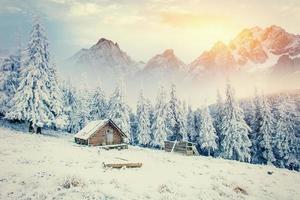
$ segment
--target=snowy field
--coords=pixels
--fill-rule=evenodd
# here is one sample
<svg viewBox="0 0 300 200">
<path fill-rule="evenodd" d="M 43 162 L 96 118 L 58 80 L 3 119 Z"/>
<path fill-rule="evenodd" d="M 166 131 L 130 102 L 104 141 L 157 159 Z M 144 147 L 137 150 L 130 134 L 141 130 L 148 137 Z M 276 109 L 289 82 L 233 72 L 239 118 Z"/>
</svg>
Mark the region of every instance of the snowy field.
<svg viewBox="0 0 300 200">
<path fill-rule="evenodd" d="M 6 200 L 13 199 L 36 199 L 40 200 L 47 199 L 95 199 L 99 200 L 120 199 L 128 200 L 133 199 L 168 199 L 172 200 L 181 199 L 266 199 L 272 199 L 284 200 L 299 199 L 300 195 L 300 173 L 272 167 L 262 166 L 199 156 L 189 157 L 177 154 L 166 153 L 162 151 L 131 147 L 127 150 L 100 150 L 96 147 L 85 147 L 74 144 L 72 136 L 35 135 L 27 134 L 0 127 L 0 199 Z M 130 169 L 104 169 L 102 163 L 125 162 L 126 160 L 133 162 L 143 162 L 142 168 Z M 269 172 L 274 172 L 270 176 Z"/>
</svg>

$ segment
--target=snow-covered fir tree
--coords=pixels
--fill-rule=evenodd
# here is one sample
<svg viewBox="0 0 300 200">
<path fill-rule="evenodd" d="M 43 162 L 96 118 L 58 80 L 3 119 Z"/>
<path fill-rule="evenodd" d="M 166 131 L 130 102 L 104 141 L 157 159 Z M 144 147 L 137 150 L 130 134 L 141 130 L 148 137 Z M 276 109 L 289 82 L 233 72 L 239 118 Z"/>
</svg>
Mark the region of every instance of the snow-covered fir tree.
<svg viewBox="0 0 300 200">
<path fill-rule="evenodd" d="M 185 101 L 183 101 L 182 105 L 183 121 L 183 126 L 185 130 L 183 132 L 183 139 L 181 140 L 188 141 L 189 137 L 188 139 L 188 135 L 187 122 L 188 124 L 187 119 L 188 113 L 188 109 L 187 105 Z"/>
<path fill-rule="evenodd" d="M 216 108 L 216 112 L 214 118 L 214 124 L 217 134 L 218 135 L 220 136 L 220 128 L 223 117 L 223 107 L 224 103 L 221 95 L 219 90 L 217 90 L 217 97 Z M 221 138 L 221 137 L 219 137 L 219 141 Z M 220 142 L 218 141 L 217 141 L 218 143 Z"/>
<path fill-rule="evenodd" d="M 273 143 L 273 147 L 276 160 L 276 166 L 281 167 L 287 167 L 287 168 L 299 170 L 299 161 L 296 156 L 297 148 L 297 144 L 295 134 L 296 130 L 294 125 L 295 113 L 293 102 L 291 102 L 288 96 L 283 94 L 278 97 L 275 103 L 274 108 L 275 127 Z"/>
<path fill-rule="evenodd" d="M 254 124 L 255 120 L 255 110 L 256 112 L 255 105 L 255 100 L 256 96 L 255 94 L 254 98 L 251 98 L 246 102 L 244 107 L 243 108 L 245 115 L 245 120 L 249 127 L 252 129 L 252 127 L 253 127 L 255 123 Z"/>
<path fill-rule="evenodd" d="M 150 129 L 151 129 L 154 119 L 154 108 L 150 100 L 148 99 L 146 99 L 146 106 L 148 107 L 150 118 Z M 151 132 L 151 137 L 153 137 L 152 133 Z"/>
<path fill-rule="evenodd" d="M 107 108 L 107 102 L 104 91 L 102 89 L 99 85 L 92 93 L 92 94 L 89 106 L 90 108 L 91 113 L 90 114 L 91 120 L 97 120 L 104 119 L 106 118 Z"/>
<path fill-rule="evenodd" d="M 136 113 L 138 125 L 137 128 L 137 134 L 138 144 L 144 146 L 149 146 L 150 142 L 151 142 L 150 121 L 149 104 L 148 106 L 147 101 L 143 95 L 143 93 L 141 90 L 139 97 L 137 105 L 137 109 Z"/>
<path fill-rule="evenodd" d="M 138 125 L 137 118 L 135 114 L 136 113 L 130 112 L 130 124 L 131 140 L 132 144 L 138 144 L 137 133 L 137 129 Z"/>
<path fill-rule="evenodd" d="M 286 111 L 288 115 L 289 123 L 289 129 L 291 133 L 290 150 L 291 154 L 290 157 L 291 157 L 288 161 L 286 165 L 287 168 L 294 170 L 300 170 L 300 161 L 298 153 L 300 153 L 299 150 L 299 143 L 300 145 L 299 137 L 297 137 L 299 129 L 298 125 L 300 124 L 300 118 L 299 113 L 296 107 L 296 103 L 294 99 L 289 95 L 287 95 L 286 98 L 286 105 L 287 103 L 286 109 L 287 107 Z"/>
<path fill-rule="evenodd" d="M 43 27 L 37 18 L 34 21 L 34 22 L 25 56 L 21 63 L 20 82 L 16 93 L 10 103 L 12 105 L 6 114 L 6 118 L 28 121 L 30 124 L 30 131 L 36 132 L 41 132 L 41 128 L 45 126 L 57 126 L 57 120 L 63 112 L 61 110 L 62 107 L 59 92 L 59 88 L 57 84 L 57 80 L 55 71 L 50 61 L 49 46 L 47 38 Z M 59 125 L 62 123 L 60 119 Z"/>
<path fill-rule="evenodd" d="M 0 115 L 5 115 L 5 114 L 9 108 L 9 102 L 13 97 L 18 87 L 19 83 L 20 66 L 21 62 L 21 49 L 17 47 L 17 51 L 12 55 L 4 59 L 3 63 L 1 63 L 0 70 Z"/>
<path fill-rule="evenodd" d="M 236 101 L 235 101 L 233 88 L 228 82 L 226 92 L 226 100 L 224 104 L 223 116 L 220 128 L 221 141 L 220 144 L 220 156 L 224 158 L 229 159 L 247 162 L 250 162 L 250 157 L 251 159 L 250 152 L 251 142 L 249 139 L 248 135 L 251 129 L 246 123 L 244 119 L 244 115 L 243 112 Z"/>
<path fill-rule="evenodd" d="M 196 139 L 197 133 L 195 127 L 196 126 L 195 123 L 195 116 L 193 111 L 191 107 L 192 106 L 188 106 L 187 117 L 187 126 L 188 140 L 192 142 L 195 142 L 195 137 Z"/>
<path fill-rule="evenodd" d="M 75 95 L 75 103 L 76 101 L 75 111 L 74 109 L 71 117 L 72 119 L 71 126 L 72 124 L 72 132 L 76 133 L 77 132 L 87 125 L 87 124 L 91 119 L 90 113 L 91 113 L 89 105 L 89 103 L 91 96 L 90 92 L 86 89 L 77 89 Z"/>
<path fill-rule="evenodd" d="M 266 98 L 266 97 L 257 95 L 255 98 L 255 116 L 253 120 L 253 124 L 254 124 L 252 131 L 252 135 L 253 137 L 251 138 L 252 142 L 252 162 L 254 163 L 267 164 L 272 164 L 275 160 L 275 159 L 272 148 L 272 136 L 274 125 L 274 121 L 271 112 L 270 106 Z"/>
<path fill-rule="evenodd" d="M 153 135 L 153 146 L 156 146 L 161 148 L 164 147 L 164 142 L 171 133 L 167 125 L 168 117 L 168 104 L 167 104 L 165 91 L 163 87 L 162 86 L 159 90 L 158 95 L 156 99 L 156 103 L 154 111 L 152 127 L 151 125 L 151 131 Z"/>
<path fill-rule="evenodd" d="M 59 82 L 55 65 L 52 62 L 51 67 L 48 72 L 49 78 L 50 85 L 49 83 L 50 95 L 50 99 L 52 100 L 49 105 L 50 105 L 50 108 L 54 114 L 54 118 L 55 117 L 53 124 L 52 122 L 52 128 L 56 129 L 57 128 L 64 129 L 62 128 L 66 127 L 67 121 L 67 117 L 64 112 L 63 92 L 62 91 L 60 86 L 61 82 Z"/>
<path fill-rule="evenodd" d="M 129 108 L 125 101 L 125 91 L 122 81 L 120 81 L 121 83 L 117 85 L 109 101 L 108 108 L 108 114 L 107 116 L 116 123 L 116 125 L 120 127 L 122 131 L 126 134 L 129 140 L 131 140 L 130 129 L 130 120 L 129 116 L 130 112 Z"/>
<path fill-rule="evenodd" d="M 201 124 L 200 128 L 199 135 L 198 143 L 202 151 L 202 152 L 206 152 L 208 156 L 210 156 L 212 152 L 218 148 L 218 146 L 216 142 L 218 138 L 216 134 L 215 128 L 214 128 L 212 119 L 207 106 L 201 110 Z"/>
<path fill-rule="evenodd" d="M 180 141 L 184 139 L 186 139 L 186 132 L 185 134 L 186 129 L 184 126 L 184 115 L 182 109 L 181 103 L 176 94 L 176 87 L 173 83 L 171 87 L 169 106 L 169 111 L 168 115 L 169 123 L 169 127 L 172 132 L 172 134 L 169 139 L 171 140 L 175 140 Z"/>
<path fill-rule="evenodd" d="M 248 115 L 252 115 L 251 116 L 249 120 L 251 131 L 249 135 L 249 137 L 251 141 L 252 146 L 251 147 L 251 161 L 254 163 L 258 163 L 258 156 L 253 156 L 257 153 L 258 147 L 258 142 L 257 138 L 260 131 L 262 119 L 262 101 L 261 96 L 258 95 L 258 92 L 256 88 L 255 91 L 253 100 L 252 97 L 250 101 L 249 107 L 252 108 L 251 114 L 249 112 Z"/>
<path fill-rule="evenodd" d="M 70 82 L 69 82 L 66 81 L 61 84 L 61 89 L 63 94 L 63 98 L 64 112 L 65 116 L 67 117 L 66 124 L 65 128 L 67 132 L 71 133 L 75 133 L 78 129 L 77 127 L 76 129 L 77 124 L 74 124 L 79 120 L 75 120 L 74 115 L 76 114 L 74 114 L 78 108 L 77 103 L 78 103 L 77 100 L 78 100 L 76 96 L 77 94 L 74 87 L 71 86 Z"/>
<path fill-rule="evenodd" d="M 85 89 L 80 90 L 77 88 L 72 87 L 71 85 L 67 83 L 68 84 L 64 84 L 63 88 L 64 98 L 64 110 L 67 117 L 67 121 L 66 130 L 71 133 L 76 133 L 80 130 L 91 120 L 90 113 L 90 109 L 88 105 L 89 97 L 89 93 L 87 90 L 83 90 Z"/>
<path fill-rule="evenodd" d="M 191 141 L 197 143 L 199 141 L 200 133 L 201 124 L 202 122 L 201 109 L 197 108 L 199 109 L 196 109 L 194 113 L 195 127 L 195 134 L 193 138 L 193 141 Z"/>
</svg>

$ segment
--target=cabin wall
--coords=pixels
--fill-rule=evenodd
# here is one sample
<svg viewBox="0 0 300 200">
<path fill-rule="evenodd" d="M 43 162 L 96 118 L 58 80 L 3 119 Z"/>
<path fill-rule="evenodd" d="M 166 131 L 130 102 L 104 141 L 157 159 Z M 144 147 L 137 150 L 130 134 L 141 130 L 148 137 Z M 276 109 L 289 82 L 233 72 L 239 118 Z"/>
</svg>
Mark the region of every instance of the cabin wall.
<svg viewBox="0 0 300 200">
<path fill-rule="evenodd" d="M 123 142 L 123 140 L 121 136 L 121 133 L 116 129 L 109 124 L 106 124 L 105 126 L 100 129 L 93 135 L 89 138 L 89 145 L 97 146 L 102 145 L 106 145 L 106 132 L 108 129 L 112 129 L 113 131 L 113 144 L 119 144 Z"/>
</svg>

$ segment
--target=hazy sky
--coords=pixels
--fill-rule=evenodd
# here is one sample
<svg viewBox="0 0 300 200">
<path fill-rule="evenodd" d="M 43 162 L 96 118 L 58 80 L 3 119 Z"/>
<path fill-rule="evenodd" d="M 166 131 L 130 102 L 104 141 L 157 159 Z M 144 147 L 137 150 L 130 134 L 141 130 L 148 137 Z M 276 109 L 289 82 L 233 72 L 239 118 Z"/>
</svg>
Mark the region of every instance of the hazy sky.
<svg viewBox="0 0 300 200">
<path fill-rule="evenodd" d="M 128 53 L 134 60 L 146 60 L 168 48 L 173 48 L 178 56 L 184 61 L 188 63 L 201 54 L 202 50 L 209 49 L 218 39 L 227 42 L 244 28 L 256 26 L 265 27 L 274 24 L 281 26 L 290 32 L 300 33 L 300 0 L 23 0 L 0 0 L 0 49 L 11 48 L 15 43 L 16 33 L 21 31 L 24 40 L 28 37 L 31 21 L 31 16 L 34 12 L 40 15 L 46 26 L 51 46 L 53 56 L 59 60 L 68 57 L 81 48 L 86 48 L 97 42 L 99 38 L 104 37 L 119 43 L 120 47 Z"/>
</svg>

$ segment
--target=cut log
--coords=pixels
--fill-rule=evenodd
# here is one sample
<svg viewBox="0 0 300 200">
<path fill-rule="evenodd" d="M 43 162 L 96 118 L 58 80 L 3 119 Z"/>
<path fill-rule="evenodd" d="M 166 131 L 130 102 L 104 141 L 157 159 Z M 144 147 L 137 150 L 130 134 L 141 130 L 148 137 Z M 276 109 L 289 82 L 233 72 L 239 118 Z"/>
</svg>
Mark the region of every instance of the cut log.
<svg viewBox="0 0 300 200">
<path fill-rule="evenodd" d="M 122 168 L 124 167 L 129 168 L 140 168 L 142 165 L 142 163 L 113 163 L 107 164 L 103 163 L 104 167 L 113 168 Z"/>
<path fill-rule="evenodd" d="M 100 146 L 97 148 L 102 149 L 108 150 L 113 149 L 118 149 L 119 150 L 124 149 L 128 149 L 128 144 L 123 143 L 121 144 L 107 145 Z"/>
</svg>

